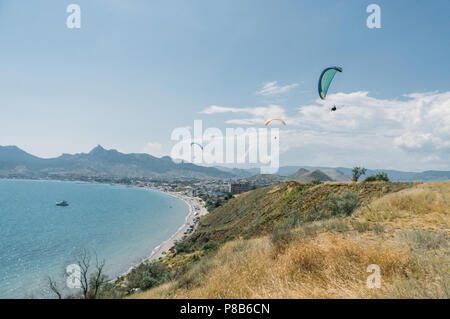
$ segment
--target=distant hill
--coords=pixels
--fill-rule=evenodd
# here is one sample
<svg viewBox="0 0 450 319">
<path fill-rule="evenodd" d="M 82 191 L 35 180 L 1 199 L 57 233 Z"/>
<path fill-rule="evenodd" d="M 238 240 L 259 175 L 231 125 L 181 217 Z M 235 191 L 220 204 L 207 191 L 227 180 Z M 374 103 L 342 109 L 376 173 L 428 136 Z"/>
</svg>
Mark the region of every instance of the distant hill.
<svg viewBox="0 0 450 319">
<path fill-rule="evenodd" d="M 191 163 L 174 163 L 170 157 L 159 158 L 146 154 L 125 154 L 121 153 L 116 150 L 107 150 L 99 145 L 87 153 L 73 154 L 64 154 L 59 157 L 50 159 L 43 159 L 29 154 L 15 146 L 0 146 L 0 177 L 36 178 L 58 176 L 65 176 L 69 177 L 86 176 L 129 177 L 162 178 L 231 178 L 235 175 L 210 167 L 206 167 L 195 165 Z"/>
<path fill-rule="evenodd" d="M 298 169 L 294 174 L 289 175 L 290 178 L 300 177 L 310 172 L 309 171 L 309 170 L 302 168 Z"/>
<path fill-rule="evenodd" d="M 450 171 L 439 171 L 433 170 L 421 172 L 412 172 L 383 169 L 367 169 L 367 173 L 360 178 L 363 179 L 369 176 L 374 175 L 380 172 L 384 172 L 387 173 L 391 181 L 443 181 L 450 180 Z M 277 175 L 287 177 L 296 173 L 299 169 L 314 170 L 319 170 L 321 171 L 336 181 L 347 181 L 351 180 L 352 168 L 340 167 L 307 166 L 281 166 L 276 174 Z M 254 168 L 248 169 L 236 169 L 220 167 L 216 167 L 219 169 L 230 173 L 234 175 L 238 178 L 245 178 L 259 173 L 259 169 Z"/>
<path fill-rule="evenodd" d="M 333 181 L 333 179 L 329 176 L 320 170 L 317 170 L 309 171 L 305 169 L 301 168 L 296 173 L 289 176 L 288 177 L 289 180 L 294 181 L 302 182 L 323 181 Z"/>
<path fill-rule="evenodd" d="M 384 169 L 367 169 L 367 173 L 360 178 L 363 179 L 369 176 L 382 172 L 387 173 L 391 181 L 431 181 L 441 181 L 450 180 L 450 171 L 437 171 L 433 170 L 421 172 L 411 172 L 394 170 Z M 300 169 L 314 170 L 319 169 L 335 180 L 340 181 L 346 181 L 350 179 L 352 174 L 352 168 L 340 167 L 303 166 L 282 166 L 277 173 L 278 175 L 287 176 L 294 174 Z"/>
<path fill-rule="evenodd" d="M 349 181 L 351 180 L 351 176 L 344 173 L 337 169 L 321 169 L 320 171 L 324 173 L 335 181 Z"/>
</svg>

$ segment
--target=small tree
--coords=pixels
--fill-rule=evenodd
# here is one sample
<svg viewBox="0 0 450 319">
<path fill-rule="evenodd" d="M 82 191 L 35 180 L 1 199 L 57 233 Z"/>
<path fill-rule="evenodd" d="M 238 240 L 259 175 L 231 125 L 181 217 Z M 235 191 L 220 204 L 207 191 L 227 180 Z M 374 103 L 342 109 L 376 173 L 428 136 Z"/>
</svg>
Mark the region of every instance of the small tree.
<svg viewBox="0 0 450 319">
<path fill-rule="evenodd" d="M 50 290 L 54 293 L 55 293 L 58 299 L 62 299 L 62 294 L 59 288 L 57 283 L 52 277 L 48 276 L 47 279 Z"/>
<path fill-rule="evenodd" d="M 366 169 L 362 167 L 354 167 L 352 170 L 352 181 L 357 182 L 361 176 L 365 174 L 366 173 Z"/>
<path fill-rule="evenodd" d="M 89 286 L 89 281 L 88 274 L 90 266 L 90 261 L 91 257 L 90 256 L 86 250 L 82 250 L 78 255 L 77 258 L 77 262 L 76 262 L 80 268 L 80 283 L 83 296 L 86 300 L 88 298 Z"/>
<path fill-rule="evenodd" d="M 108 276 L 104 273 L 105 260 L 99 261 L 97 255 L 96 256 L 96 266 L 94 273 L 91 274 L 89 281 L 89 292 L 90 297 L 95 299 L 103 285 L 107 283 Z"/>
<path fill-rule="evenodd" d="M 100 291 L 107 282 L 107 276 L 104 272 L 105 260 L 99 261 L 97 256 L 95 253 L 95 265 L 91 268 L 91 256 L 87 250 L 82 250 L 76 257 L 76 263 L 79 267 L 80 271 L 80 282 L 82 298 L 87 299 L 95 299 L 99 295 Z M 50 277 L 47 277 L 49 289 L 56 295 L 58 299 L 67 298 L 77 298 L 73 295 L 63 296 L 63 290 L 59 287 L 57 281 Z M 67 272 L 64 276 L 68 276 Z"/>
</svg>

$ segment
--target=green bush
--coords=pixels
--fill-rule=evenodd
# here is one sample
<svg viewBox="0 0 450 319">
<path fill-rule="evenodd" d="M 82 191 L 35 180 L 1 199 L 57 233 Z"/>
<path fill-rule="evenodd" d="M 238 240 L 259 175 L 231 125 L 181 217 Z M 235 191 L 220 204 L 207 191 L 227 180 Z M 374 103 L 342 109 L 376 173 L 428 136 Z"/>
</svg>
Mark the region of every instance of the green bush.
<svg viewBox="0 0 450 319">
<path fill-rule="evenodd" d="M 177 243 L 175 247 L 176 252 L 179 253 L 188 253 L 192 251 L 192 250 L 189 243 L 186 241 L 182 241 L 178 243 Z"/>
<path fill-rule="evenodd" d="M 233 195 L 231 192 L 228 192 L 224 194 L 224 200 L 228 201 L 229 200 L 235 197 Z"/>
<path fill-rule="evenodd" d="M 216 250 L 219 246 L 220 245 L 216 242 L 214 241 L 210 241 L 206 243 L 202 248 L 202 250 L 207 251 L 212 251 Z"/>
<path fill-rule="evenodd" d="M 374 175 L 370 176 L 365 179 L 366 182 L 381 181 L 389 181 L 389 177 L 388 176 L 385 172 L 381 172 Z"/>
<path fill-rule="evenodd" d="M 128 276 L 128 288 L 138 288 L 144 290 L 160 285 L 170 280 L 170 271 L 168 267 L 164 264 L 159 262 L 153 262 L 149 263 L 144 263 L 140 265 L 131 271 Z"/>
<path fill-rule="evenodd" d="M 330 213 L 332 216 L 339 217 L 346 217 L 351 215 L 355 209 L 359 206 L 360 202 L 359 197 L 355 193 L 347 192 L 341 195 L 335 194 L 330 194 L 327 199 L 322 205 L 323 209 Z"/>
</svg>

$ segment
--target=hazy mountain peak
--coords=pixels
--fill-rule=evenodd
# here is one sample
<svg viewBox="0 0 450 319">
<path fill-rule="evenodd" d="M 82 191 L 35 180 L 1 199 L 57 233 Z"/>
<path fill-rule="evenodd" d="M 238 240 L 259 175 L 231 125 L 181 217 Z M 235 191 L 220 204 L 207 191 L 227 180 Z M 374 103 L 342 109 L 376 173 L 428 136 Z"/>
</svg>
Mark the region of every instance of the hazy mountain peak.
<svg viewBox="0 0 450 319">
<path fill-rule="evenodd" d="M 309 172 L 307 169 L 301 168 L 294 174 L 302 175 L 305 174 Z"/>
<path fill-rule="evenodd" d="M 100 144 L 98 145 L 92 149 L 89 153 L 90 154 L 103 153 L 107 151 L 108 150 L 104 149 Z"/>
</svg>

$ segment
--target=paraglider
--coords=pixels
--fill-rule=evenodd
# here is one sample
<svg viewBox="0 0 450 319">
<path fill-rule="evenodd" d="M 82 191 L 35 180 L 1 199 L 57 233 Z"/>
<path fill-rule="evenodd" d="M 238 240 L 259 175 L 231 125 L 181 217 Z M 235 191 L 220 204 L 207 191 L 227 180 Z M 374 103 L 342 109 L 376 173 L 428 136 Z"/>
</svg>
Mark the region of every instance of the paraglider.
<svg viewBox="0 0 450 319">
<path fill-rule="evenodd" d="M 333 112 L 337 110 L 337 109 L 336 105 L 333 105 L 332 109 L 331 107 L 331 112 Z"/>
<path fill-rule="evenodd" d="M 195 145 L 199 146 L 201 149 L 202 150 L 203 150 L 203 146 L 201 144 L 194 142 L 193 142 L 189 145 L 191 145 L 191 147 Z"/>
<path fill-rule="evenodd" d="M 286 124 L 284 120 L 276 118 L 272 119 L 270 119 L 265 122 L 265 126 L 267 126 L 273 121 L 277 121 L 281 122 L 285 127 L 286 125 Z"/>
<path fill-rule="evenodd" d="M 318 91 L 319 95 L 322 100 L 325 100 L 328 90 L 337 72 L 343 72 L 342 68 L 340 67 L 335 66 L 333 67 L 329 67 L 324 70 L 320 76 L 318 84 Z"/>
</svg>

